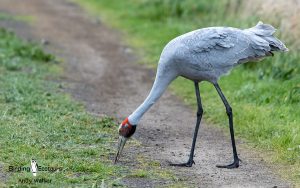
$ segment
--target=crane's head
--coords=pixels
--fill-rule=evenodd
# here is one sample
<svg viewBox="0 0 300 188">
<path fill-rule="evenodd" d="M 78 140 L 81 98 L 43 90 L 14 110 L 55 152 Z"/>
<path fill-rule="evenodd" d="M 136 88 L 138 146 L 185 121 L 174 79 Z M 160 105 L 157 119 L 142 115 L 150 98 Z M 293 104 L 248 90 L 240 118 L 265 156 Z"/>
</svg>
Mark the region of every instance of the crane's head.
<svg viewBox="0 0 300 188">
<path fill-rule="evenodd" d="M 119 157 L 120 156 L 125 144 L 128 139 L 129 138 L 133 135 L 136 129 L 136 125 L 131 125 L 128 120 L 128 118 L 127 118 L 120 124 L 119 129 L 119 135 L 118 150 L 115 159 L 114 163 L 116 163 Z"/>
</svg>

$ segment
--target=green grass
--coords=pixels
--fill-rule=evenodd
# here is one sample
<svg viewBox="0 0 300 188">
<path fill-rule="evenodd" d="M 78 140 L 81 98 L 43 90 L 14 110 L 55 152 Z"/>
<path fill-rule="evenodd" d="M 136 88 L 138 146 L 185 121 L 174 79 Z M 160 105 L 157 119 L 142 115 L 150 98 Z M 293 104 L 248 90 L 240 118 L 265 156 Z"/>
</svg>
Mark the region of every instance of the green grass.
<svg viewBox="0 0 300 188">
<path fill-rule="evenodd" d="M 0 185 L 29 186 L 59 187 L 66 186 L 73 186 L 90 187 L 103 184 L 110 186 L 124 186 L 120 181 L 124 178 L 143 178 L 173 181 L 170 186 L 184 185 L 171 172 L 163 169 L 154 162 L 147 162 L 141 154 L 138 159 L 139 165 L 133 169 L 112 165 L 112 158 L 116 152 L 114 146 L 117 139 L 117 121 L 109 117 L 99 118 L 89 115 L 81 104 L 71 99 L 69 95 L 63 93 L 63 85 L 54 80 L 63 72 L 53 55 L 45 53 L 38 45 L 24 42 L 12 33 L 0 28 L 0 116 L 1 138 L 0 142 L 2 146 L 0 154 L 0 164 L 3 168 L 2 173 L 7 175 L 6 182 Z M 9 172 L 9 166 L 21 167 L 30 167 L 30 159 L 36 159 L 41 166 L 60 167 L 62 171 L 52 172 L 38 172 L 38 178 L 33 178 L 31 172 Z M 52 182 L 47 184 L 31 183 L 22 183 L 21 181 L 33 180 L 44 178 Z M 128 141 L 133 145 L 140 146 L 136 141 Z"/>
<path fill-rule="evenodd" d="M 40 165 L 54 167 L 61 167 L 62 171 L 50 173 L 48 172 L 38 172 L 38 178 L 46 178 L 53 181 L 48 186 L 59 187 L 67 184 L 91 186 L 97 182 L 104 180 L 108 180 L 112 182 L 114 177 L 120 174 L 120 168 L 112 165 L 109 157 L 113 155 L 112 143 L 115 139 L 114 134 L 117 125 L 113 119 L 109 118 L 95 118 L 85 112 L 83 106 L 71 100 L 69 96 L 62 93 L 61 85 L 53 81 L 60 74 L 61 70 L 59 66 L 55 64 L 55 60 L 52 55 L 44 53 L 37 45 L 25 43 L 12 34 L 2 29 L 0 31 L 0 89 L 0 124 L 1 130 L 0 135 L 1 153 L 0 151 L 1 164 L 4 168 L 4 173 L 8 174 L 6 185 L 30 185 L 20 183 L 20 179 L 28 178 L 32 180 L 34 179 L 31 173 L 25 172 L 8 172 L 9 166 L 30 166 L 30 159 L 36 159 Z"/>
<path fill-rule="evenodd" d="M 12 16 L 8 14 L 0 12 L 0 20 L 4 20 L 17 21 L 26 22 L 30 23 L 35 21 L 35 18 L 31 16 L 26 15 L 25 17 L 25 15 L 19 16 Z"/>
<path fill-rule="evenodd" d="M 300 100 L 300 57 L 297 51 L 291 51 L 286 54 L 276 54 L 274 58 L 270 58 L 264 61 L 236 68 L 229 76 L 222 77 L 219 83 L 233 108 L 235 128 L 238 137 L 248 140 L 255 147 L 273 155 L 268 160 L 272 163 L 278 163 L 286 165 L 294 169 L 290 173 L 282 172 L 289 178 L 299 182 L 300 166 L 300 108 L 299 104 Z M 104 22 L 124 32 L 126 42 L 132 45 L 139 52 L 142 62 L 152 67 L 156 67 L 161 51 L 166 43 L 176 36 L 198 28 L 219 25 L 224 25 L 244 28 L 255 25 L 259 20 L 257 16 L 241 19 L 235 13 L 234 8 L 227 6 L 226 1 L 201 1 L 189 0 L 185 1 L 131 0 L 126 1 L 108 0 L 74 0 L 96 16 L 100 15 Z M 201 83 L 201 90 L 206 119 L 227 129 L 227 117 L 222 103 L 212 85 L 205 83 Z M 195 102 L 193 83 L 184 79 L 180 78 L 171 85 L 173 91 L 184 99 L 185 103 L 195 106 Z M 279 30 L 277 35 L 281 35 Z"/>
<path fill-rule="evenodd" d="M 112 164 L 112 159 L 115 153 L 115 143 L 118 136 L 116 132 L 118 126 L 113 118 L 108 117 L 98 118 L 88 114 L 80 103 L 76 102 L 63 92 L 63 85 L 55 80 L 63 72 L 54 55 L 45 53 L 38 45 L 25 42 L 6 30 L 0 28 L 0 128 L 0 143 L 1 147 L 0 158 L 1 174 L 6 174 L 5 182 L 0 183 L 1 187 L 7 186 L 26 187 L 32 186 L 45 187 L 68 187 L 72 186 L 89 187 L 105 184 L 107 186 L 124 186 L 121 182 L 122 178 L 133 177 L 171 180 L 177 185 L 176 178 L 169 172 L 158 167 L 154 167 L 149 171 L 145 169 L 152 165 L 144 161 L 139 161 L 142 165 L 138 165 L 135 169 L 131 169 Z M 30 167 L 31 158 L 37 160 L 38 164 L 45 167 L 61 168 L 60 171 L 50 172 L 38 172 L 38 176 L 34 178 L 31 172 L 9 172 L 9 166 L 20 167 Z M 35 183 L 31 181 L 44 178 L 52 183 Z"/>
</svg>

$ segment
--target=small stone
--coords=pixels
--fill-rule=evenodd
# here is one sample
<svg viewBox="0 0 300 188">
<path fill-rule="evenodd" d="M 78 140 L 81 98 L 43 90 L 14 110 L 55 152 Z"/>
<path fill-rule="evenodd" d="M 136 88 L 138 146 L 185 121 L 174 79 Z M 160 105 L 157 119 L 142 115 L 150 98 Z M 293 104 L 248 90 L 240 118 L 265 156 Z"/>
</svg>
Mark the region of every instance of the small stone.
<svg viewBox="0 0 300 188">
<path fill-rule="evenodd" d="M 42 45 L 49 45 L 50 43 L 48 40 L 44 39 L 42 39 L 41 42 Z"/>
</svg>

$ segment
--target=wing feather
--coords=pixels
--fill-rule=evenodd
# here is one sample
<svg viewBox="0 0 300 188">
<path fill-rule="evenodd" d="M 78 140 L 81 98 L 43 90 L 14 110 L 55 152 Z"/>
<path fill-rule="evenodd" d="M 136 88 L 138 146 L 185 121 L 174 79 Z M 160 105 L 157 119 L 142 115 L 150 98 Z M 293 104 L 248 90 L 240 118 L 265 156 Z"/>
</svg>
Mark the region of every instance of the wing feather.
<svg viewBox="0 0 300 188">
<path fill-rule="evenodd" d="M 251 43 L 247 36 L 241 32 L 241 30 L 230 28 L 210 28 L 203 30 L 204 29 L 199 30 L 188 36 L 184 41 L 185 45 L 189 50 L 189 56 L 191 57 L 190 61 L 194 61 L 194 67 L 198 65 L 198 70 L 212 70 L 218 68 L 232 66 L 241 62 L 238 61 L 252 57 L 250 56 L 255 56 L 253 48 L 250 44 Z"/>
</svg>

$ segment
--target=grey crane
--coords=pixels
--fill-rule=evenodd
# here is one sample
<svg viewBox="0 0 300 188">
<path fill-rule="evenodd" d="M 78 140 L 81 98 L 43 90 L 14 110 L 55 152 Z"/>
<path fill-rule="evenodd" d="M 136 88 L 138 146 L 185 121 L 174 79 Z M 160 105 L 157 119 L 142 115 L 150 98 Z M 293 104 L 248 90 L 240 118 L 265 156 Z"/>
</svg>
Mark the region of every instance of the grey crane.
<svg viewBox="0 0 300 188">
<path fill-rule="evenodd" d="M 200 95 L 199 82 L 203 81 L 207 81 L 213 84 L 216 90 L 223 102 L 228 116 L 232 148 L 234 162 L 228 165 L 216 165 L 220 168 L 235 168 L 239 167 L 239 158 L 237 153 L 234 135 L 232 109 L 218 84 L 218 79 L 223 75 L 227 73 L 235 66 L 250 61 L 256 61 L 268 56 L 273 56 L 273 51 L 288 51 L 285 45 L 279 40 L 272 35 L 276 32 L 273 26 L 259 22 L 256 26 L 246 29 L 241 29 L 229 27 L 212 27 L 195 30 L 177 37 L 170 41 L 164 48 L 161 54 L 154 83 L 149 95 L 141 105 L 127 118 L 122 122 L 119 128 L 120 140 L 119 138 L 118 152 L 115 159 L 115 164 L 128 138 L 134 134 L 137 125 L 144 114 L 161 96 L 171 82 L 179 76 L 181 76 L 193 81 L 194 83 L 198 107 L 196 126 L 194 132 L 191 149 L 188 161 L 186 163 L 170 164 L 174 166 L 182 166 L 191 167 L 194 163 L 193 156 L 198 132 L 203 112 Z"/>
</svg>

